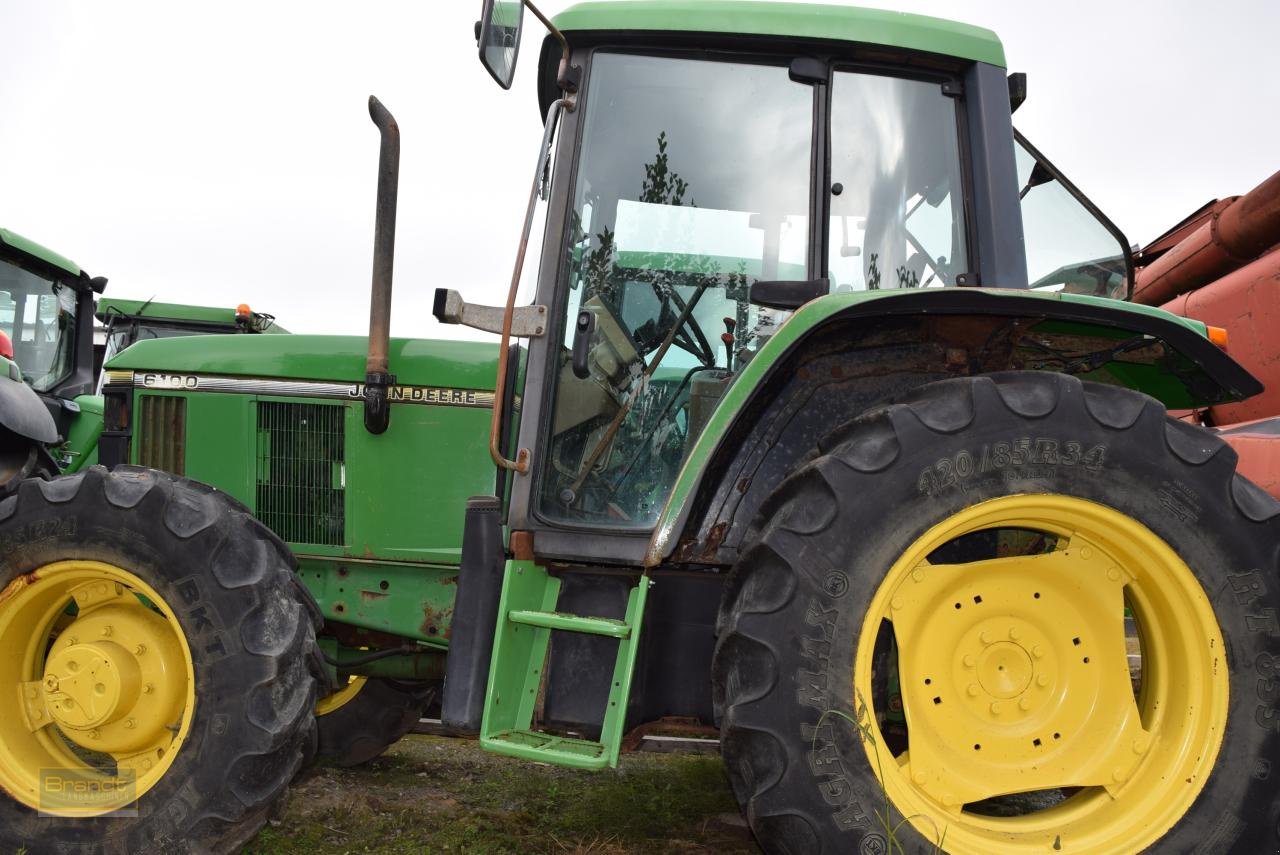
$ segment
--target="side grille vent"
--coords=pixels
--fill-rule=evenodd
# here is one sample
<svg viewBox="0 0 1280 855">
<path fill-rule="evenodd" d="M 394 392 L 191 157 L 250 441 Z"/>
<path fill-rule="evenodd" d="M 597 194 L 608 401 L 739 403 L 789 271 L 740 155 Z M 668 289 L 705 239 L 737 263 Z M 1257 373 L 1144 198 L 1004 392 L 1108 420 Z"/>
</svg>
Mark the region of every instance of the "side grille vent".
<svg viewBox="0 0 1280 855">
<path fill-rule="evenodd" d="M 185 475 L 186 398 L 147 395 L 140 397 L 138 418 L 135 423 L 139 465 L 181 475 Z"/>
<path fill-rule="evenodd" d="M 343 545 L 345 541 L 344 493 L 345 489 L 344 410 L 341 405 L 302 403 L 258 402 L 257 517 L 284 540 L 291 543 L 326 545 Z"/>
</svg>

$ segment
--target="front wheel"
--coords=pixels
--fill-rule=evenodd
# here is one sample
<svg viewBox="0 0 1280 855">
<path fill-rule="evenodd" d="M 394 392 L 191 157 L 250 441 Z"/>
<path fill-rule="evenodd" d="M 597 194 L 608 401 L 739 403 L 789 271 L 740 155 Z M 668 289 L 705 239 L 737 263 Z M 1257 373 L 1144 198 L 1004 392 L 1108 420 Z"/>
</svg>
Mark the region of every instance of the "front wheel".
<svg viewBox="0 0 1280 855">
<path fill-rule="evenodd" d="M 717 647 L 713 685 L 721 715 L 723 751 L 733 787 L 763 847 L 772 852 L 1038 853 L 1051 852 L 1272 852 L 1280 850 L 1280 575 L 1280 505 L 1234 472 L 1235 453 L 1205 431 L 1168 419 L 1158 403 L 1142 395 L 1057 375 L 1019 373 L 932 383 L 906 401 L 866 414 L 840 431 L 765 504 L 759 539 L 735 569 Z"/>
<path fill-rule="evenodd" d="M 423 711 L 436 693 L 436 683 L 396 680 L 356 676 L 340 689 L 321 699 L 316 706 L 318 733 L 318 758 L 334 765 L 346 767 L 361 765 L 381 755 L 393 744 L 410 732 L 421 718 Z"/>
<path fill-rule="evenodd" d="M 313 744 L 317 678 L 324 675 L 314 636 L 319 614 L 298 581 L 285 547 L 235 502 L 206 486 L 145 469 L 94 467 L 74 476 L 24 482 L 15 494 L 0 502 L 0 817 L 0 852 L 227 852 L 242 844 L 261 827 Z"/>
</svg>

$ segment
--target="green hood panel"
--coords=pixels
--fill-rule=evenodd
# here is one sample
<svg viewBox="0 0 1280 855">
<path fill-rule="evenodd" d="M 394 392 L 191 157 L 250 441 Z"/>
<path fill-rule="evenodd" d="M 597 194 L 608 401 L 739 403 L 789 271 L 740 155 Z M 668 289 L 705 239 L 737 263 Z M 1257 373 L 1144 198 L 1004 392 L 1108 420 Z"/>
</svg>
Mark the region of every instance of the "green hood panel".
<svg viewBox="0 0 1280 855">
<path fill-rule="evenodd" d="M 279 336 L 215 335 L 138 341 L 110 361 L 107 369 L 121 370 L 224 375 L 297 380 L 319 380 L 364 383 L 368 342 L 364 336 L 296 335 Z M 399 385 L 445 385 L 457 388 L 490 390 L 494 387 L 499 349 L 496 343 L 391 338 L 389 350 L 390 369 L 397 377 Z"/>
<path fill-rule="evenodd" d="M 1156 308 L 1099 297 L 1063 293 L 1003 289 L 953 288 L 863 291 L 834 294 L 807 303 L 791 315 L 746 366 L 723 397 L 688 456 L 655 526 L 645 558 L 647 567 L 662 563 L 670 554 L 683 529 L 706 468 L 725 435 L 776 366 L 817 327 L 844 319 L 939 314 L 1023 317 L 1125 336 L 1144 335 L 1163 340 L 1181 361 L 1177 377 L 1161 372 L 1157 366 L 1147 373 L 1113 371 L 1113 379 L 1159 399 L 1170 408 L 1184 408 L 1249 397 L 1263 390 L 1259 382 L 1207 339 L 1205 325 Z M 1212 390 L 1212 396 L 1199 396 L 1191 388 Z"/>
<path fill-rule="evenodd" d="M 585 2 L 573 6 L 553 18 L 553 23 L 572 38 L 573 31 L 621 31 L 696 32 L 769 36 L 851 42 L 928 52 L 1005 67 L 1006 62 L 1001 41 L 991 30 L 931 17 L 873 9 L 805 3 L 757 2 L 750 0 L 611 0 L 607 2 Z"/>
</svg>

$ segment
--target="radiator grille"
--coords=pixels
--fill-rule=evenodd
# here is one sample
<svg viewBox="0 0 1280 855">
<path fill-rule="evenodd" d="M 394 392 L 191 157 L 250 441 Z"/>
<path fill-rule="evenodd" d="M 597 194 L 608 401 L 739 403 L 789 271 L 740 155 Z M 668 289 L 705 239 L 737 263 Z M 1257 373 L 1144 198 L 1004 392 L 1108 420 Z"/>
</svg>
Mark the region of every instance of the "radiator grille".
<svg viewBox="0 0 1280 855">
<path fill-rule="evenodd" d="M 139 398 L 139 411 L 135 426 L 139 465 L 181 475 L 185 475 L 186 399 L 182 397 L 174 397 L 147 395 Z"/>
<path fill-rule="evenodd" d="M 287 542 L 324 545 L 342 545 L 345 541 L 344 495 L 345 491 L 344 446 L 344 408 L 340 405 L 301 403 L 258 402 L 257 517 Z"/>
</svg>

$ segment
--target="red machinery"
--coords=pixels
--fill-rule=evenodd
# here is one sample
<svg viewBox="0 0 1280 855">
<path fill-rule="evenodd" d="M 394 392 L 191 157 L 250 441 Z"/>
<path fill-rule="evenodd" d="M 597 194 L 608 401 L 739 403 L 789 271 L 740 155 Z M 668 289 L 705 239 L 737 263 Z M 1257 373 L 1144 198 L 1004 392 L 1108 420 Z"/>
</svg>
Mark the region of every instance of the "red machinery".
<svg viewBox="0 0 1280 855">
<path fill-rule="evenodd" d="M 1243 196 L 1210 202 L 1143 249 L 1135 260 L 1139 266 L 1132 299 L 1228 330 L 1228 352 L 1265 384 L 1265 392 L 1243 402 L 1216 406 L 1192 414 L 1192 418 L 1216 430 L 1240 455 L 1239 471 L 1280 499 L 1280 171 Z"/>
</svg>

